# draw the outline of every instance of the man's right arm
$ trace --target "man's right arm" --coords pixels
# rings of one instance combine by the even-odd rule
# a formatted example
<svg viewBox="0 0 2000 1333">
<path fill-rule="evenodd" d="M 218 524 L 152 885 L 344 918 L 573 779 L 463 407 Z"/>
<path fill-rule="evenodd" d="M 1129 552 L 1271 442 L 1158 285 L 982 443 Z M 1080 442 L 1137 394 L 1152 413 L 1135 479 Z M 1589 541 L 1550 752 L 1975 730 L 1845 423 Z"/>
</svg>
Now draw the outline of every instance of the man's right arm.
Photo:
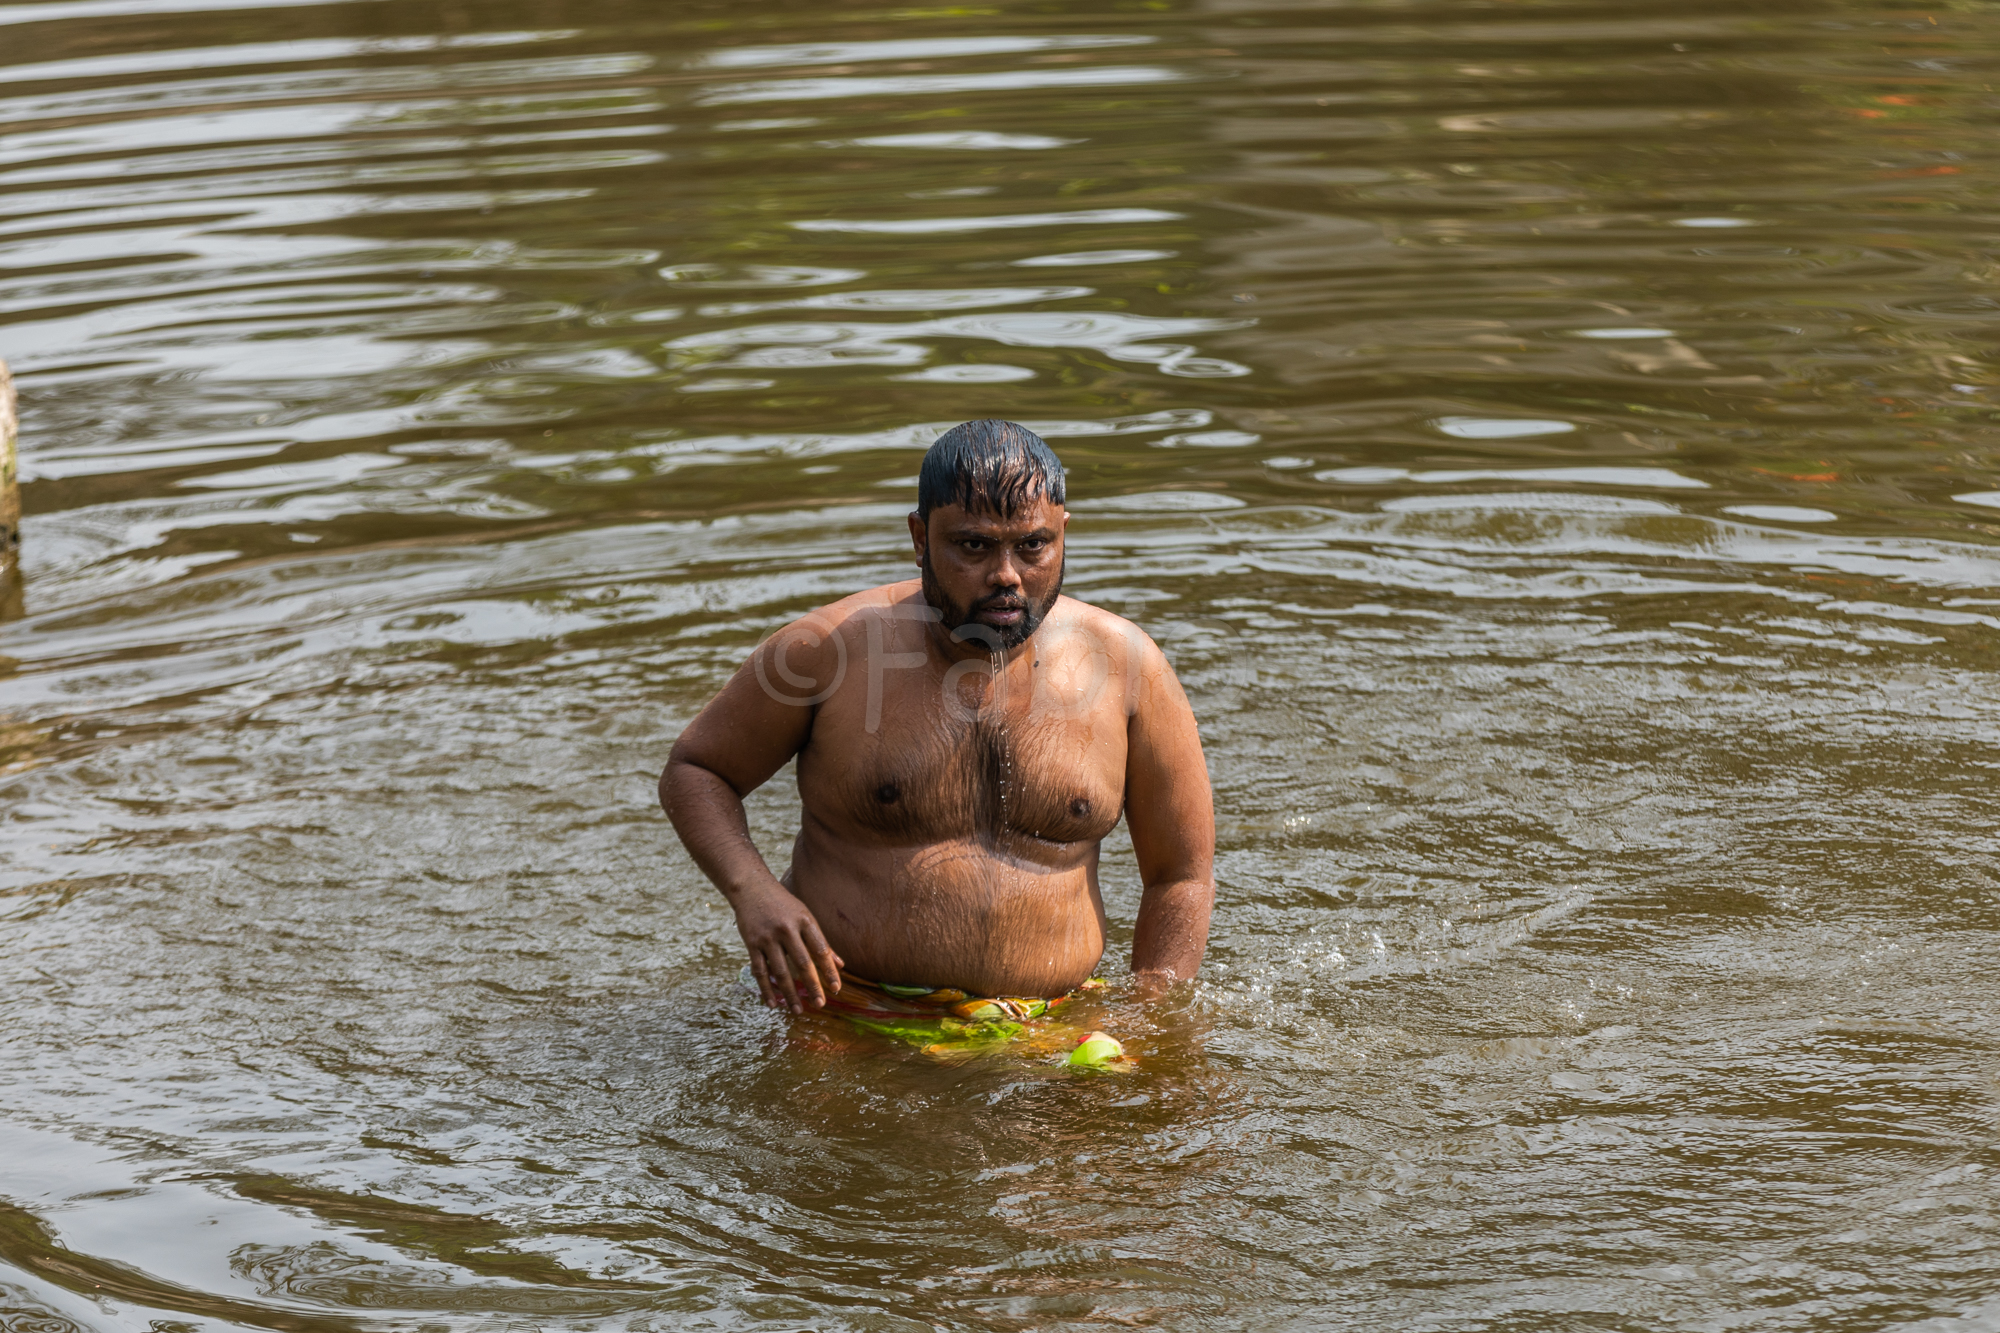
<svg viewBox="0 0 2000 1333">
<path fill-rule="evenodd" d="M 810 910 L 775 877 L 750 838 L 743 798 L 770 778 L 808 742 L 816 706 L 835 688 L 844 657 L 833 623 L 818 612 L 786 627 L 762 644 L 677 739 L 660 780 L 660 801 L 687 850 L 731 904 L 765 1003 L 797 1012 L 821 1006 L 839 987 L 840 958 L 832 952 Z"/>
<path fill-rule="evenodd" d="M 1149 639 L 1143 639 L 1134 676 L 1128 735 L 1125 815 L 1144 886 L 1131 949 L 1133 972 L 1162 984 L 1195 976 L 1206 947 L 1214 901 L 1214 822 L 1212 793 L 1195 717 L 1188 700 L 1164 655 Z"/>
</svg>

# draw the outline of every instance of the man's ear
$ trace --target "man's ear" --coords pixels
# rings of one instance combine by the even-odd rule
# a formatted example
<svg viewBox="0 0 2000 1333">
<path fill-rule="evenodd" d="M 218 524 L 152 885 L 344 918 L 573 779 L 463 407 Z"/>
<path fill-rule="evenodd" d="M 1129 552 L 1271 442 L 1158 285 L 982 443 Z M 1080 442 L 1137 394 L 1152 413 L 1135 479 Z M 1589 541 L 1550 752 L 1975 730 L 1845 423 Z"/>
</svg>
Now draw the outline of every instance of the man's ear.
<svg viewBox="0 0 2000 1333">
<path fill-rule="evenodd" d="M 917 563 L 920 567 L 924 564 L 927 551 L 927 522 L 920 513 L 913 511 L 906 516 L 913 545 L 913 552 Z"/>
</svg>

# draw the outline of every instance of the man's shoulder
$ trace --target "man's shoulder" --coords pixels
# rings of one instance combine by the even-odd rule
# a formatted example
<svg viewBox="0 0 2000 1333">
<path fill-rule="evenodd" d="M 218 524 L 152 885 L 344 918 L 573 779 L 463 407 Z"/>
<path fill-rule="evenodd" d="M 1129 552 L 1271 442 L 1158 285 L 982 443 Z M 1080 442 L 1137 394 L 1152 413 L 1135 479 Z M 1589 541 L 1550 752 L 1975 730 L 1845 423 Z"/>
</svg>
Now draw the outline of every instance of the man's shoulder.
<svg viewBox="0 0 2000 1333">
<path fill-rule="evenodd" d="M 1188 705 L 1174 669 L 1165 652 L 1144 629 L 1132 621 L 1107 610 L 1064 597 L 1050 618 L 1053 625 L 1059 623 L 1062 637 L 1089 653 L 1102 655 L 1112 677 L 1119 680 L 1128 716 L 1157 713 L 1159 709 L 1186 714 Z M 1080 656 L 1074 648 L 1067 652 L 1057 649 L 1058 660 Z"/>
<path fill-rule="evenodd" d="M 919 580 L 909 579 L 865 589 L 817 609 L 803 619 L 817 620 L 849 630 L 862 628 L 871 620 L 909 619 L 913 608 L 925 608 Z"/>
<path fill-rule="evenodd" d="M 920 581 L 911 579 L 869 588 L 815 608 L 796 618 L 789 625 L 809 628 L 820 632 L 864 624 L 869 619 L 895 616 L 898 608 L 907 606 L 914 600 L 921 603 Z"/>
<path fill-rule="evenodd" d="M 882 641 L 877 637 L 871 645 L 869 623 L 898 618 L 894 611 L 914 597 L 921 599 L 917 582 L 913 580 L 865 590 L 815 608 L 786 622 L 764 639 L 745 664 L 774 699 L 793 704 L 817 704 L 832 694 L 848 676 L 850 662 Z"/>
<path fill-rule="evenodd" d="M 1120 645 L 1126 652 L 1136 652 L 1143 660 L 1158 655 L 1159 649 L 1151 637 L 1135 622 L 1103 608 L 1065 596 L 1060 598 L 1050 617 L 1051 625 L 1066 634 L 1074 634 L 1095 649 L 1104 650 Z"/>
</svg>

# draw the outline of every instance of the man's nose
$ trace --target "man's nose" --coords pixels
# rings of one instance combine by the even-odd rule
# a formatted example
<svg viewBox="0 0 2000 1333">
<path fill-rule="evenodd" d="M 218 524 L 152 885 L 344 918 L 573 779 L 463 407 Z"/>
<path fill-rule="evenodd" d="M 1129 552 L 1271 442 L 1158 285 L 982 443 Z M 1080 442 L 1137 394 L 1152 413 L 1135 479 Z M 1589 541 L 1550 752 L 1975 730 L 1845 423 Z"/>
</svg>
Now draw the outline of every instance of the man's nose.
<svg viewBox="0 0 2000 1333">
<path fill-rule="evenodd" d="M 996 587 L 1019 589 L 1022 585 L 1021 572 L 1012 552 L 1003 550 L 989 577 L 989 582 Z"/>
</svg>

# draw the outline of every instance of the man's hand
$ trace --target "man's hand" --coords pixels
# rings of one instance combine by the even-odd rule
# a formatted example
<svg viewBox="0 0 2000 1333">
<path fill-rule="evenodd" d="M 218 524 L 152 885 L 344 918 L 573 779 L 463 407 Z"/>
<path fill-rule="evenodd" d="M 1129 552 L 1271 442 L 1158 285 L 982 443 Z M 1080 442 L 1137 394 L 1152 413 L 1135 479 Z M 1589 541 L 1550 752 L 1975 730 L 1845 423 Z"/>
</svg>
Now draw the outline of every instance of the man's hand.
<svg viewBox="0 0 2000 1333">
<path fill-rule="evenodd" d="M 802 901 L 774 881 L 766 891 L 743 893 L 734 904 L 738 928 L 749 952 L 750 966 L 766 1005 L 798 1013 L 823 1007 L 829 996 L 839 993 L 841 960 L 827 943 L 814 916 Z"/>
</svg>

